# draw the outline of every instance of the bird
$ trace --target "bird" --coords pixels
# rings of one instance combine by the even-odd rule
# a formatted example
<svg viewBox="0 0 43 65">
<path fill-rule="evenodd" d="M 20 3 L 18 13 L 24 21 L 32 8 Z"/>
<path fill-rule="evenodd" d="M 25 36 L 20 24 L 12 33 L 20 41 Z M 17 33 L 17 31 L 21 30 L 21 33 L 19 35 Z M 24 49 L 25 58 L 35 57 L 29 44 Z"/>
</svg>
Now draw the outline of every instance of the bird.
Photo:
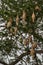
<svg viewBox="0 0 43 65">
<path fill-rule="evenodd" d="M 36 21 L 35 20 L 35 13 L 33 11 L 31 18 L 32 16 L 32 22 Z"/>
<path fill-rule="evenodd" d="M 13 33 L 15 36 L 18 30 L 17 26 L 16 28 L 15 26 L 14 29 Z"/>
<path fill-rule="evenodd" d="M 41 10 L 39 6 L 37 4 L 35 7 L 35 10 L 39 10 L 40 11 Z"/>
<path fill-rule="evenodd" d="M 34 50 L 37 46 L 37 43 L 36 42 L 32 42 L 33 44 L 32 43 L 32 47 Z"/>
<path fill-rule="evenodd" d="M 16 19 L 16 24 L 18 27 L 19 21 L 19 16 L 17 14 Z"/>
<path fill-rule="evenodd" d="M 10 28 L 12 26 L 12 22 L 13 22 L 11 17 L 10 16 L 8 23 L 7 21 L 7 26 L 6 24 L 7 28 Z"/>
<path fill-rule="evenodd" d="M 25 21 L 26 19 L 26 14 L 25 10 L 23 10 L 22 19 L 23 20 Z"/>
<path fill-rule="evenodd" d="M 35 55 L 35 51 L 32 47 L 32 49 L 30 49 L 30 55 L 33 56 Z"/>
<path fill-rule="evenodd" d="M 23 39 L 23 42 L 24 46 L 27 46 L 29 43 L 27 39 Z"/>
</svg>

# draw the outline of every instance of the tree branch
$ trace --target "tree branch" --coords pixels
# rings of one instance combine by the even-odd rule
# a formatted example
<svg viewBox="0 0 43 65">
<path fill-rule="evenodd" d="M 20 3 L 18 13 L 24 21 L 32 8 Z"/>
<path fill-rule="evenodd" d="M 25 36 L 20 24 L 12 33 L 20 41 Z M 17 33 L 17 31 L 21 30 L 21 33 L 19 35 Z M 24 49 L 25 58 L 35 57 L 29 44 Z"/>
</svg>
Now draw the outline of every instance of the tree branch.
<svg viewBox="0 0 43 65">
<path fill-rule="evenodd" d="M 26 52 L 22 54 L 13 62 L 8 65 L 14 65 L 18 63 L 23 57 L 31 53 L 29 52 L 31 51 L 27 52 Z M 38 50 L 40 51 L 36 51 L 36 53 L 41 54 L 39 53 L 43 53 L 43 50 Z"/>
<path fill-rule="evenodd" d="M 23 53 L 19 56 L 18 56 L 16 60 L 9 64 L 5 63 L 5 62 L 0 60 L 0 63 L 6 65 L 14 65 L 18 63 L 23 57 L 31 53 L 30 52 L 30 51 Z M 43 50 L 37 50 L 36 53 L 39 53 L 37 54 L 43 53 Z"/>
<path fill-rule="evenodd" d="M 14 65 L 19 62 L 22 58 L 30 53 L 31 52 L 26 52 L 22 54 L 13 62 L 9 64 L 11 65 Z"/>
</svg>

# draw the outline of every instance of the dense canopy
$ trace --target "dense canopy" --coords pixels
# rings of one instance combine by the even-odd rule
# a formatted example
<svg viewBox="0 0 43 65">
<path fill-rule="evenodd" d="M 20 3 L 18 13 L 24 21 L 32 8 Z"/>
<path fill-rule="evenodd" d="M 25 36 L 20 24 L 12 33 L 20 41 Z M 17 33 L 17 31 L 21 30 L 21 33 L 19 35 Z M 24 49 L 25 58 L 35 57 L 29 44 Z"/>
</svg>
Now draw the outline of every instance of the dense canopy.
<svg viewBox="0 0 43 65">
<path fill-rule="evenodd" d="M 42 65 L 43 63 L 42 57 L 43 53 L 43 0 L 0 0 L 0 63 L 4 65 Z"/>
</svg>

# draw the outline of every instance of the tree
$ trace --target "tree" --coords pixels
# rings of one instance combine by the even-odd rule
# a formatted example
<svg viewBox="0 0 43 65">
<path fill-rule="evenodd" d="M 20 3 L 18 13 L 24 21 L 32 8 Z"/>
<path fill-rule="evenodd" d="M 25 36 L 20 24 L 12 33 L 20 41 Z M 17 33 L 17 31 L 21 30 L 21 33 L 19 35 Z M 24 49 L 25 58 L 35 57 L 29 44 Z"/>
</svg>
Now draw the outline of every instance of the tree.
<svg viewBox="0 0 43 65">
<path fill-rule="evenodd" d="M 32 57 L 33 63 L 32 64 L 34 65 L 38 65 L 42 64 L 40 60 L 37 56 L 37 54 L 43 53 L 42 47 L 41 50 L 38 50 L 38 47 L 41 45 L 43 45 L 43 35 L 39 33 L 39 29 L 41 31 L 43 31 L 43 0 L 1 0 L 0 15 L 1 17 L 0 18 L 3 18 L 1 20 L 1 24 L 3 22 L 6 24 L 4 25 L 0 25 L 0 29 L 2 26 L 3 28 L 0 33 L 0 63 L 6 65 L 26 65 L 30 63 L 31 64 L 31 58 L 29 57 Z"/>
</svg>

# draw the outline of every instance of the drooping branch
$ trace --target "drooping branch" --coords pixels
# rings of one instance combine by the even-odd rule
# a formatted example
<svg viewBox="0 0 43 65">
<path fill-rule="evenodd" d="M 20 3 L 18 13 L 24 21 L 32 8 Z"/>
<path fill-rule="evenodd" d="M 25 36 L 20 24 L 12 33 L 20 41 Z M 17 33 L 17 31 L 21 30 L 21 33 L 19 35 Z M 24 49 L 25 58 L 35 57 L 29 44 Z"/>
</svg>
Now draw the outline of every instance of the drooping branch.
<svg viewBox="0 0 43 65">
<path fill-rule="evenodd" d="M 22 54 L 13 62 L 9 64 L 11 65 L 14 65 L 19 62 L 22 58 L 30 53 L 31 52 L 26 52 Z"/>
<path fill-rule="evenodd" d="M 18 56 L 16 60 L 9 64 L 5 63 L 4 61 L 0 60 L 0 63 L 6 65 L 14 65 L 18 63 L 23 57 L 31 53 L 30 52 L 30 51 L 23 53 L 19 56 Z M 36 53 L 39 53 L 37 54 L 43 53 L 43 50 L 37 50 Z"/>
<path fill-rule="evenodd" d="M 31 51 L 27 52 L 26 52 L 22 54 L 13 62 L 8 65 L 14 65 L 18 63 L 23 57 L 31 53 L 29 52 Z M 39 53 L 43 53 L 43 50 L 38 50 L 40 51 L 36 51 L 36 53 L 41 54 Z"/>
</svg>

